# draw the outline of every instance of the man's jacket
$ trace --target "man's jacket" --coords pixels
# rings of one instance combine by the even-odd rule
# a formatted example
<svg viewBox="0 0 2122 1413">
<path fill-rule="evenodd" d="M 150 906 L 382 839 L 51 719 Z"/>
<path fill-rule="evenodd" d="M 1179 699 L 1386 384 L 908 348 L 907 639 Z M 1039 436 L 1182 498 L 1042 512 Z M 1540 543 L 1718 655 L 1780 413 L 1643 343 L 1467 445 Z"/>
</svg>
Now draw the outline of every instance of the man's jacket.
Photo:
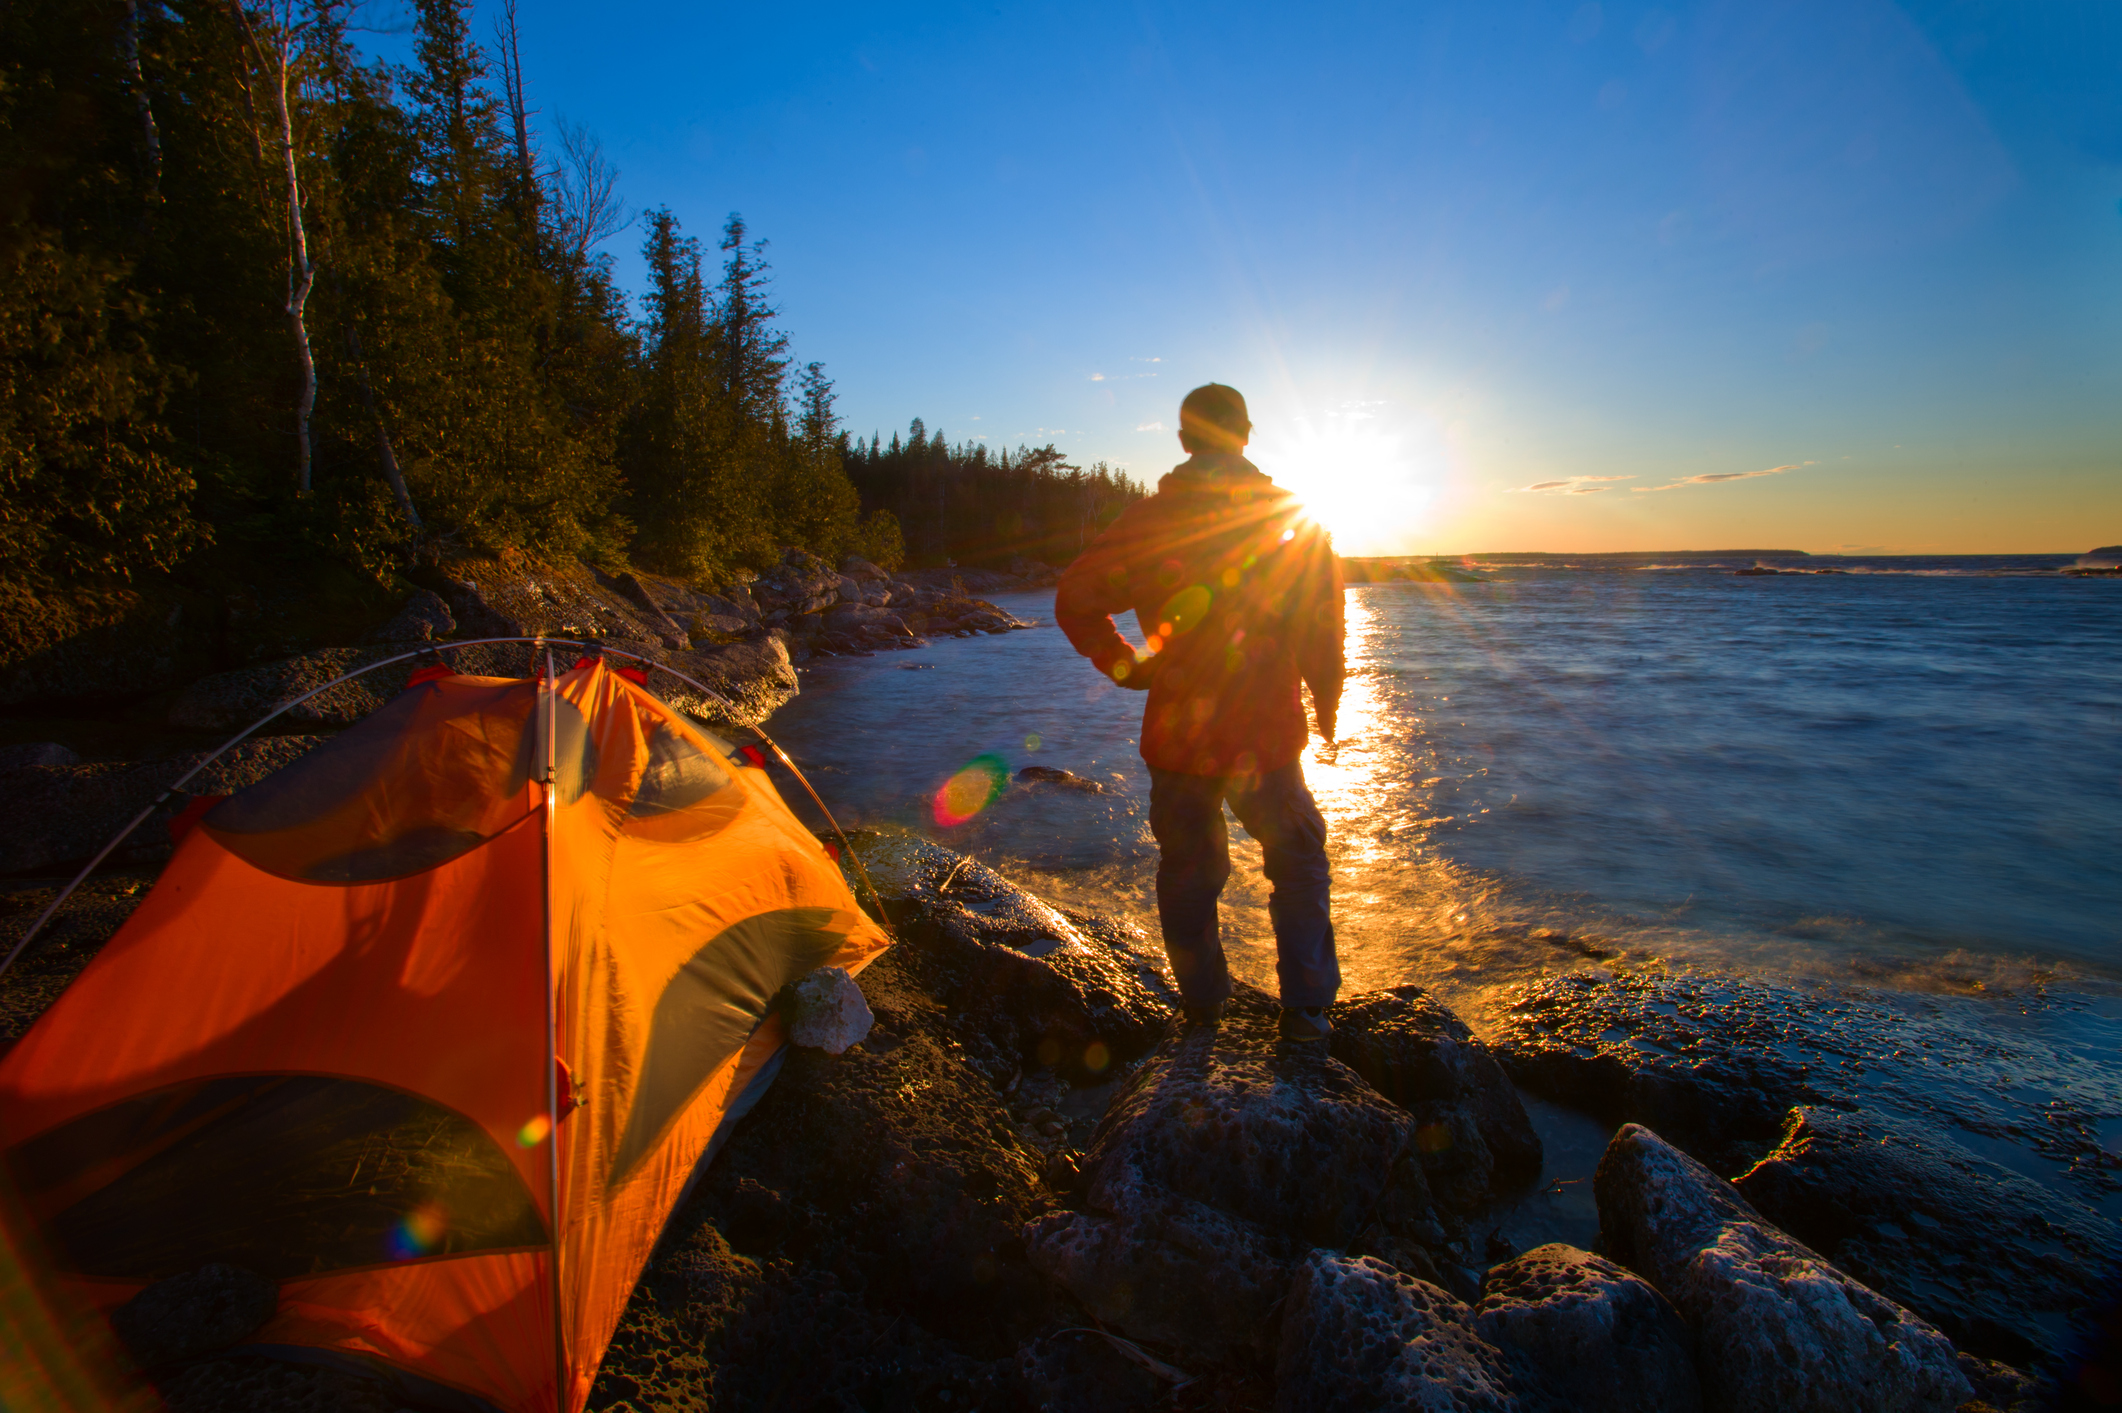
<svg viewBox="0 0 2122 1413">
<path fill-rule="evenodd" d="M 1276 769 L 1299 758 L 1308 735 L 1299 681 L 1309 685 L 1323 724 L 1336 714 L 1343 684 L 1343 582 L 1328 536 L 1290 495 L 1239 455 L 1197 454 L 1162 478 L 1155 494 L 1130 506 L 1064 574 L 1059 584 L 1055 617 L 1076 649 L 1118 681 L 1139 672 L 1151 673 L 1140 751 L 1151 767 L 1196 775 L 1249 775 Z M 1133 608 L 1155 662 L 1138 664 L 1134 650 L 1115 628 L 1111 614 Z"/>
</svg>

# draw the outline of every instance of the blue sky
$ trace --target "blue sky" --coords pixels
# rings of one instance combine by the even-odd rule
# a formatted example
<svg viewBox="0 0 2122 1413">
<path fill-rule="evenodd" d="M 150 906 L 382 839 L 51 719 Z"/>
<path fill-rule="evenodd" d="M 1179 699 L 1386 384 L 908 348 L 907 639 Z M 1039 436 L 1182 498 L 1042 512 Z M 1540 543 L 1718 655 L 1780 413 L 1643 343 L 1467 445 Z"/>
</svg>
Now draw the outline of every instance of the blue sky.
<svg viewBox="0 0 2122 1413">
<path fill-rule="evenodd" d="M 1307 494 L 1350 552 L 1778 546 L 1918 552 L 2073 551 L 2122 540 L 2122 6 L 2106 3 L 1555 4 L 738 6 L 520 0 L 530 101 L 600 134 L 632 208 L 666 204 L 707 243 L 734 209 L 765 239 L 796 355 L 826 362 L 854 430 L 890 433 L 916 415 L 957 439 L 1043 443 L 1153 479 L 1180 457 L 1170 429 L 1183 391 L 1213 377 L 1248 393 L 1261 467 Z M 629 288 L 639 275 L 637 229 L 608 245 Z"/>
</svg>

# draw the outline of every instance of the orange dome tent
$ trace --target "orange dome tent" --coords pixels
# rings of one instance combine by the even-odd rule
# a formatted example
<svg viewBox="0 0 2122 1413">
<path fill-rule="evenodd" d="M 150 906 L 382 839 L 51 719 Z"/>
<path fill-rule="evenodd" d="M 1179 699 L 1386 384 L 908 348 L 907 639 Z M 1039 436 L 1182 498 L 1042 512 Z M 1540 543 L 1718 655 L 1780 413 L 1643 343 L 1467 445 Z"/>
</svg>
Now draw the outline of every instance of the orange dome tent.
<svg viewBox="0 0 2122 1413">
<path fill-rule="evenodd" d="M 70 1289 L 97 1307 L 114 1308 L 147 1283 L 221 1260 L 278 1280 L 281 1305 L 254 1342 L 295 1357 L 365 1360 L 508 1413 L 576 1413 L 642 1267 L 720 1123 L 783 1044 L 769 999 L 821 964 L 859 969 L 887 945 L 818 841 L 797 822 L 764 774 L 599 659 L 589 657 L 556 679 L 478 678 L 431 669 L 363 723 L 202 815 L 138 910 L 72 986 L 0 1061 L 0 1136 L 8 1177 Z"/>
</svg>

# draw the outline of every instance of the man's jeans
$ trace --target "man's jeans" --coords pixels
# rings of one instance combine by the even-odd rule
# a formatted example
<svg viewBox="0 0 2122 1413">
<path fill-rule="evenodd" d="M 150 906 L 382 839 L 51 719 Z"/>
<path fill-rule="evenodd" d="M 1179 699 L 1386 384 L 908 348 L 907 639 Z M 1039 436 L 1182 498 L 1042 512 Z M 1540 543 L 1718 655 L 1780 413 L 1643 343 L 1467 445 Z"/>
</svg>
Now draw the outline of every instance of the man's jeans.
<svg viewBox="0 0 2122 1413">
<path fill-rule="evenodd" d="M 1186 1005 L 1206 1008 L 1228 999 L 1233 989 L 1220 939 L 1217 902 L 1231 869 L 1222 806 L 1226 798 L 1243 827 L 1263 846 L 1266 874 L 1272 887 L 1269 910 L 1277 944 L 1281 1002 L 1286 1008 L 1322 1006 L 1333 1002 L 1340 982 L 1329 903 L 1330 872 L 1325 850 L 1325 823 L 1303 779 L 1300 761 L 1257 777 L 1203 777 L 1152 769 L 1150 825 L 1161 851 L 1156 892 L 1165 947 Z"/>
</svg>

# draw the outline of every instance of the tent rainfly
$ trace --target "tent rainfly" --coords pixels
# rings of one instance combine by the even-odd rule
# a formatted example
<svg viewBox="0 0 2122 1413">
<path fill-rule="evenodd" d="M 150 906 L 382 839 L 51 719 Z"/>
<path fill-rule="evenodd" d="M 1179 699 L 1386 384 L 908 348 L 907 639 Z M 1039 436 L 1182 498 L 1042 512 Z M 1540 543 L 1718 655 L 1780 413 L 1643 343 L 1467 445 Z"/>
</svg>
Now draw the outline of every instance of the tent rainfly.
<svg viewBox="0 0 2122 1413">
<path fill-rule="evenodd" d="M 542 1413 L 578 1411 L 652 1246 L 723 1121 L 784 1044 L 770 1001 L 785 984 L 824 964 L 858 970 L 888 945 L 818 841 L 796 821 L 756 761 L 693 726 L 599 656 L 554 676 L 482 679 L 431 667 L 372 717 L 204 813 L 124 928 L 0 1062 L 0 1156 L 64 1288 L 108 1310 L 153 1281 L 222 1261 L 277 1281 L 278 1313 L 254 1338 L 258 1353 L 367 1364 L 441 1406 Z"/>
</svg>

